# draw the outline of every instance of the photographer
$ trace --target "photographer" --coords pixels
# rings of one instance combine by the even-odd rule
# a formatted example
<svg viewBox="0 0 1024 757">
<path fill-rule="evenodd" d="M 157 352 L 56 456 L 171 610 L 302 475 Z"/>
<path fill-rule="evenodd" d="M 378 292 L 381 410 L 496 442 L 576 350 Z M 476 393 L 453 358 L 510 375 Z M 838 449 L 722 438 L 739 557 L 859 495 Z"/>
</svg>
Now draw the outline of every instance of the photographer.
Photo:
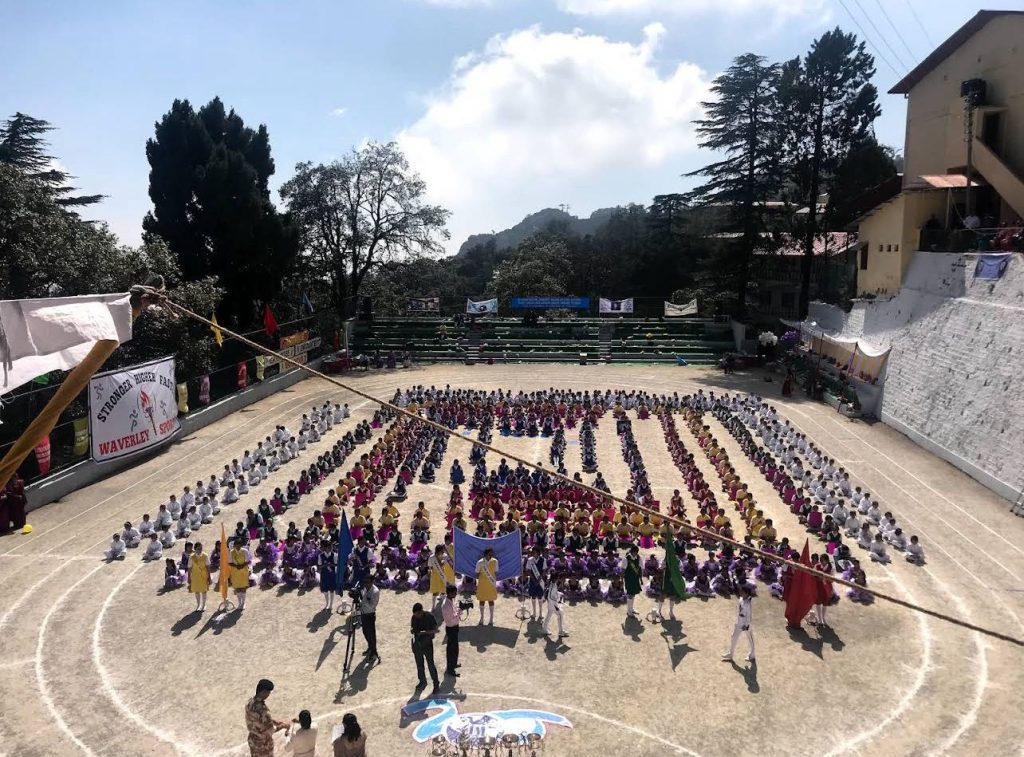
<svg viewBox="0 0 1024 757">
<path fill-rule="evenodd" d="M 446 598 L 442 605 L 442 615 L 445 628 L 446 658 L 445 676 L 458 678 L 460 674 L 456 670 L 459 666 L 459 629 L 461 609 L 457 600 L 457 588 L 449 585 L 446 590 Z"/>
<path fill-rule="evenodd" d="M 362 580 L 360 589 L 354 594 L 353 599 L 356 603 L 355 610 L 360 613 L 362 632 L 368 648 L 364 654 L 368 658 L 375 658 L 377 663 L 382 662 L 377 648 L 376 625 L 376 611 L 380 596 L 379 589 L 374 585 L 371 575 L 365 575 Z"/>
</svg>

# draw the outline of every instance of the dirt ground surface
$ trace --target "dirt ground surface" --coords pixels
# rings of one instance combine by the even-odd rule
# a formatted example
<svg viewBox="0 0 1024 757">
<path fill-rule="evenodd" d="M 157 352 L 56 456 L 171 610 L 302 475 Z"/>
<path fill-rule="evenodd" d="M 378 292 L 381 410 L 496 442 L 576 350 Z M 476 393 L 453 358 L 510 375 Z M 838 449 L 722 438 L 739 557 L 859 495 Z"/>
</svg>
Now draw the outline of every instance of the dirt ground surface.
<svg viewBox="0 0 1024 757">
<path fill-rule="evenodd" d="M 411 604 L 430 595 L 382 591 L 377 623 L 382 665 L 359 665 L 342 686 L 343 617 L 323 613 L 320 592 L 251 589 L 246 611 L 215 622 L 213 611 L 199 616 L 184 589 L 162 593 L 163 564 L 142 564 L 140 549 L 113 565 L 101 561 L 111 534 L 199 479 L 206 479 L 283 422 L 296 429 L 301 414 L 326 400 L 351 403 L 356 412 L 313 449 L 322 449 L 373 410 L 365 401 L 319 379 L 309 379 L 184 438 L 145 462 L 30 514 L 33 534 L 0 537 L 0 755 L 247 755 L 243 707 L 261 676 L 276 682 L 269 706 L 276 719 L 292 719 L 302 707 L 311 710 L 320 730 L 318 753 L 329 754 L 329 733 L 345 712 L 355 712 L 369 735 L 369 755 L 428 755 L 430 747 L 411 738 L 420 719 L 401 716 L 417 682 L 407 633 Z M 792 635 L 786 631 L 782 605 L 762 586 L 753 609 L 758 665 L 720 661 L 734 625 L 736 603 L 725 599 L 690 600 L 678 608 L 680 623 L 626 622 L 623 606 L 582 603 L 567 607 L 568 639 L 546 641 L 537 623 L 516 621 L 517 600 L 498 598 L 494 627 L 477 627 L 475 611 L 463 631 L 461 679 L 441 691 L 461 713 L 519 709 L 546 710 L 569 719 L 573 727 L 548 726 L 545 755 L 626 755 L 1021 754 L 1024 741 L 1024 649 L 880 601 L 865 607 L 843 600 L 828 612 L 833 629 Z M 779 397 L 779 383 L 765 383 L 759 373 L 731 376 L 680 367 L 525 365 L 479 366 L 445 365 L 343 377 L 361 389 L 390 400 L 395 388 L 424 384 L 519 390 L 553 387 L 642 389 L 653 392 L 748 391 L 763 394 L 893 513 L 906 531 L 920 536 L 928 564 L 867 564 L 868 586 L 1024 638 L 1024 520 L 1010 514 L 1008 503 L 884 425 L 847 420 L 823 404 Z M 803 529 L 714 419 L 709 420 L 759 504 L 795 544 L 803 545 Z M 652 484 L 666 502 L 673 488 L 686 489 L 668 454 L 657 419 L 633 424 Z M 406 517 L 422 499 L 438 523 L 447 504 L 447 468 L 457 456 L 465 467 L 470 445 L 452 439 L 436 485 L 414 484 L 401 508 Z M 610 421 L 597 430 L 598 462 L 613 492 L 624 495 L 629 477 Z M 243 510 L 299 474 L 300 457 L 222 513 L 230 529 Z M 548 440 L 494 437 L 494 445 L 546 462 Z M 301 523 L 327 493 L 321 486 L 286 517 Z M 211 547 L 220 532 L 219 521 L 194 535 Z M 579 447 L 570 444 L 565 457 L 570 473 L 580 468 Z M 653 602 L 641 595 L 636 608 L 645 615 Z"/>
</svg>

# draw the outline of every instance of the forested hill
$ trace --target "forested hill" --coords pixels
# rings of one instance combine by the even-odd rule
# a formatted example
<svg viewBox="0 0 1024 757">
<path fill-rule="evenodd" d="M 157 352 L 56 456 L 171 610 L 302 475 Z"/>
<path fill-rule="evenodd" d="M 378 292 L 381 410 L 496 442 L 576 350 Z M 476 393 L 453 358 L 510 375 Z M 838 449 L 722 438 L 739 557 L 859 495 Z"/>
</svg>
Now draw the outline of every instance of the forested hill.
<svg viewBox="0 0 1024 757">
<path fill-rule="evenodd" d="M 472 234 L 461 246 L 456 256 L 462 257 L 470 250 L 493 239 L 496 250 L 513 249 L 535 233 L 549 229 L 552 224 L 562 225 L 567 233 L 582 237 L 594 233 L 609 220 L 615 208 L 598 209 L 591 214 L 589 218 L 579 218 L 558 208 L 546 208 L 528 216 L 511 228 L 492 234 Z"/>
</svg>

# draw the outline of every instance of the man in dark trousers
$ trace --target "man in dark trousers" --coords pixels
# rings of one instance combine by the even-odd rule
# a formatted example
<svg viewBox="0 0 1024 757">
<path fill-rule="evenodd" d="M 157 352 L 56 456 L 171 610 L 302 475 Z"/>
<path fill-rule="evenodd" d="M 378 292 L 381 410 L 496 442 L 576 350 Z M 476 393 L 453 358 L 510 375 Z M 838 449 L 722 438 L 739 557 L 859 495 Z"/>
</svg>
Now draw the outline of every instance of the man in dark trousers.
<svg viewBox="0 0 1024 757">
<path fill-rule="evenodd" d="M 417 690 L 424 688 L 426 684 L 424 662 L 429 670 L 433 684 L 432 697 L 438 694 L 439 681 L 434 660 L 433 638 L 437 631 L 437 622 L 432 614 L 424 612 L 422 604 L 416 603 L 413 607 L 413 614 L 411 620 L 412 648 L 416 664 L 418 676 Z"/>
<path fill-rule="evenodd" d="M 442 615 L 445 628 L 446 658 L 446 664 L 445 675 L 449 677 L 460 677 L 456 669 L 459 667 L 459 631 L 460 613 L 456 598 L 457 594 L 457 587 L 449 585 L 446 589 L 446 598 L 442 606 Z"/>
<path fill-rule="evenodd" d="M 381 662 L 377 647 L 376 623 L 376 611 L 379 600 L 379 589 L 374 585 L 371 575 L 365 575 L 362 581 L 362 598 L 360 603 L 361 625 L 362 632 L 367 645 L 366 655 L 372 663 L 375 658 L 377 664 Z"/>
</svg>

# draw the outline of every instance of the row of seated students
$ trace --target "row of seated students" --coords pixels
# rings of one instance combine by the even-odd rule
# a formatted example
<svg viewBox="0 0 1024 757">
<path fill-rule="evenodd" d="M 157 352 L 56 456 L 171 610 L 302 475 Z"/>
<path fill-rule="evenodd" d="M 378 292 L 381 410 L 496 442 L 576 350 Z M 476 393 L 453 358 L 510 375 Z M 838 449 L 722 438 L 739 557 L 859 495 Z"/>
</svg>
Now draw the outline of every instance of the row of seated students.
<svg viewBox="0 0 1024 757">
<path fill-rule="evenodd" d="M 291 433 L 286 426 L 277 426 L 273 434 L 258 442 L 253 453 L 246 449 L 242 458 L 225 465 L 221 476 L 211 475 L 208 482 L 197 481 L 195 491 L 186 485 L 180 499 L 172 492 L 167 502 L 159 505 L 155 517 L 146 512 L 136 526 L 128 520 L 119 534 L 115 534 L 105 556 L 111 560 L 124 559 L 128 550 L 146 543 L 143 558 L 148 561 L 161 559 L 163 550 L 171 548 L 179 539 L 187 539 L 221 512 L 221 508 L 235 503 L 279 469 L 281 464 L 296 458 L 304 451 L 289 448 Z M 299 479 L 289 481 L 284 491 L 278 486 L 269 498 L 263 498 L 257 507 L 246 510 L 246 521 L 249 527 L 257 527 L 272 514 L 279 514 L 297 503 L 302 495 L 310 491 L 336 469 L 358 445 L 368 440 L 372 433 L 370 422 L 363 421 L 332 445 L 331 449 L 318 455 L 300 474 Z M 351 414 L 347 405 L 324 403 L 322 408 L 313 407 L 310 415 L 302 415 L 303 431 L 310 430 L 320 440 L 319 429 L 326 431 Z M 379 425 L 380 419 L 375 417 L 373 423 Z"/>
</svg>

